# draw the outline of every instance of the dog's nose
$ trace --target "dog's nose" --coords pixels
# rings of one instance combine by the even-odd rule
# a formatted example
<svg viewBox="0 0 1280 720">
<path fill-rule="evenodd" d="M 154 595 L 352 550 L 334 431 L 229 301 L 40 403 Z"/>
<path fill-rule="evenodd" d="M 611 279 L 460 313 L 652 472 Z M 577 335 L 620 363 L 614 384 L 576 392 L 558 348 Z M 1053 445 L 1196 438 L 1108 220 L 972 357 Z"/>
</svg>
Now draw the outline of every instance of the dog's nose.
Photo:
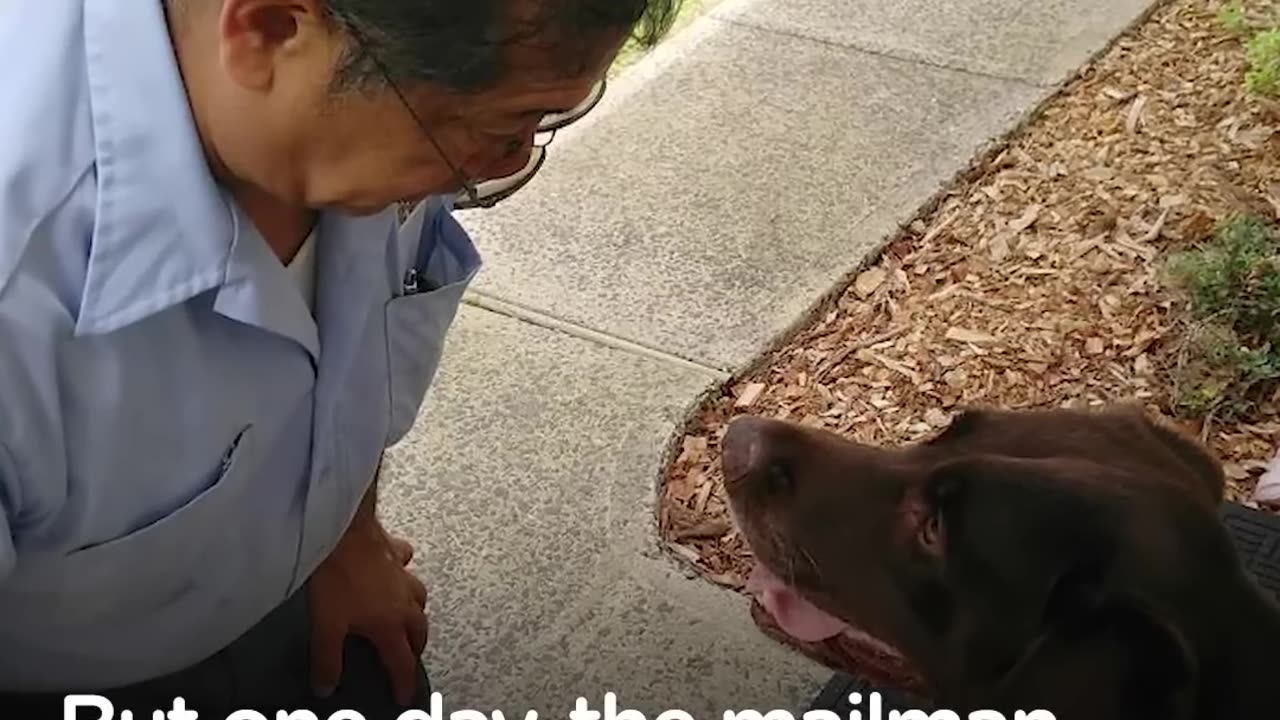
<svg viewBox="0 0 1280 720">
<path fill-rule="evenodd" d="M 762 418 L 743 416 L 731 421 L 721 442 L 721 463 L 727 489 L 731 491 L 737 488 L 758 485 L 771 494 L 785 494 L 793 491 L 795 483 L 794 476 L 787 464 L 775 449 L 777 444 L 774 438 L 780 422 Z"/>
</svg>

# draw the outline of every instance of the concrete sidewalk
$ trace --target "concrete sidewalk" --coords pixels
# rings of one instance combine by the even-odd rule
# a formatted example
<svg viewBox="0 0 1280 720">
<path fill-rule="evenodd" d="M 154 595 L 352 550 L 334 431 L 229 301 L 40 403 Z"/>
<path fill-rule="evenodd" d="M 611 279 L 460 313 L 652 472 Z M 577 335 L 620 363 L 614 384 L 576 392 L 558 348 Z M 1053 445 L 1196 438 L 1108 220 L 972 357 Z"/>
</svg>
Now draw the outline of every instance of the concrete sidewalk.
<svg viewBox="0 0 1280 720">
<path fill-rule="evenodd" d="M 666 709 L 681 708 L 699 720 L 746 708 L 801 710 L 831 674 L 763 637 L 753 628 L 742 598 L 687 575 L 657 548 L 653 513 L 664 448 L 698 397 L 754 358 L 857 266 L 993 138 L 1009 130 L 1078 66 L 1146 11 L 1150 0 L 905 0 L 728 0 L 624 74 L 595 113 L 555 139 L 547 166 L 531 186 L 495 210 L 460 215 L 483 251 L 487 265 L 450 341 L 440 376 L 411 435 L 390 454 L 383 506 L 388 526 L 414 539 L 431 590 L 432 634 L 427 659 L 447 712 L 465 708 L 567 718 L 578 696 L 600 711 L 607 691 L 651 719 Z"/>
</svg>

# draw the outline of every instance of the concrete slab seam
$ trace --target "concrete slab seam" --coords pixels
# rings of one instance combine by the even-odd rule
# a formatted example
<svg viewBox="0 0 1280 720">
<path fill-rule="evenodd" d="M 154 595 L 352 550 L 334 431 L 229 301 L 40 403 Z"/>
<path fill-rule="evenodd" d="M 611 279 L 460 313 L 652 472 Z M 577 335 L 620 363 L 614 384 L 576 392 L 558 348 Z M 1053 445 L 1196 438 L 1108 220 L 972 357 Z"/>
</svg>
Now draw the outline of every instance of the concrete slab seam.
<svg viewBox="0 0 1280 720">
<path fill-rule="evenodd" d="M 728 25 L 756 32 L 765 33 L 826 47 L 840 49 L 848 52 L 908 63 L 939 70 L 958 73 L 974 77 L 1005 82 L 1010 82 L 1038 88 L 1053 87 L 1056 83 L 1052 81 L 1039 82 L 1014 74 L 1007 75 L 989 72 L 957 64 L 945 63 L 905 53 L 890 51 L 878 48 L 873 48 L 850 42 L 840 42 L 810 35 L 800 32 L 771 27 L 737 17 L 724 16 L 716 19 Z"/>
<path fill-rule="evenodd" d="M 583 326 L 522 305 L 498 298 L 478 290 L 472 290 L 465 294 L 463 303 L 491 312 L 613 349 L 637 355 L 701 373 L 716 381 L 724 381 L 732 375 L 726 370 L 673 354 L 664 350 Z"/>
</svg>

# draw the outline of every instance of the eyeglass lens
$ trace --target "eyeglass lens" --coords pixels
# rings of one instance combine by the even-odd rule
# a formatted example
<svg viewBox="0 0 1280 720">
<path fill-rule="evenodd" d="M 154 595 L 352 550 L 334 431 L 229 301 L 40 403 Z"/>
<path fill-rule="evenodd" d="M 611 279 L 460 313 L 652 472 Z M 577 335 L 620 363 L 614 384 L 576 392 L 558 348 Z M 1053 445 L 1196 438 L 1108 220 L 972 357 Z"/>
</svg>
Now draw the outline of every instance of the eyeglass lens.
<svg viewBox="0 0 1280 720">
<path fill-rule="evenodd" d="M 453 205 L 455 209 L 490 208 L 525 186 L 541 168 L 546 160 L 547 148 L 558 130 L 567 126 L 580 119 L 594 108 L 603 97 L 607 83 L 603 79 L 594 86 L 590 96 L 576 107 L 566 112 L 550 114 L 544 117 L 538 126 L 528 161 L 522 169 L 508 176 L 486 180 L 473 186 L 470 193 L 465 189 L 455 195 Z"/>
</svg>

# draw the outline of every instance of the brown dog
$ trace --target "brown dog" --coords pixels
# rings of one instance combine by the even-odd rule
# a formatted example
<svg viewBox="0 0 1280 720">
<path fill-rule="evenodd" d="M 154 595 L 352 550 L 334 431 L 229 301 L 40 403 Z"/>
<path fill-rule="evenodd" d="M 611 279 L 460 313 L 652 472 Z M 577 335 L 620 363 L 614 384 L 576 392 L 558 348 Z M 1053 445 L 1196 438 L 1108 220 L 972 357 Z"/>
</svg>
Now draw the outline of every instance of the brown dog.
<svg viewBox="0 0 1280 720">
<path fill-rule="evenodd" d="M 1201 445 L 1148 419 L 1140 410 L 1120 406 L 1106 411 L 968 411 L 934 440 L 901 449 L 870 448 L 819 430 L 755 417 L 733 420 L 722 443 L 722 461 L 732 513 L 756 557 L 759 576 L 752 583 L 781 626 L 802 639 L 816 640 L 855 626 L 895 647 L 919 670 L 937 706 L 959 713 L 993 709 L 1012 719 L 1017 711 L 1050 710 L 1058 720 L 1249 720 L 1280 716 L 1271 684 L 1280 680 L 1272 655 L 1280 651 L 1280 609 L 1244 571 L 1217 513 L 1225 481 L 1219 465 Z"/>
</svg>

